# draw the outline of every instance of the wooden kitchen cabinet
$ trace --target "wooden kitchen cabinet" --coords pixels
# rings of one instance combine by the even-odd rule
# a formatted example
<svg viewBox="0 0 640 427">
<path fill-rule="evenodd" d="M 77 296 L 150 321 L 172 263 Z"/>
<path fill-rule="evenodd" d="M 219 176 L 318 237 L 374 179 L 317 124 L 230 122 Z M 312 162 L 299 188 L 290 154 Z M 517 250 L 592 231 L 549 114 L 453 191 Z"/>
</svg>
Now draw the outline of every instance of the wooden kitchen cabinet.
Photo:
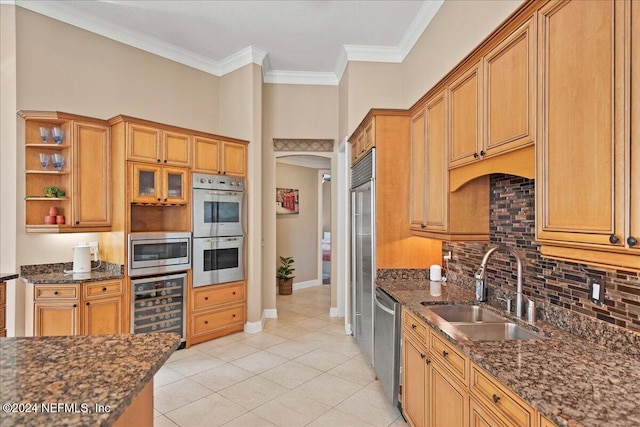
<svg viewBox="0 0 640 427">
<path fill-rule="evenodd" d="M 435 94 L 425 102 L 425 107 L 412 116 L 411 133 L 412 156 L 411 161 L 411 215 L 410 228 L 413 234 L 440 240 L 453 241 L 488 240 L 489 230 L 489 181 L 486 175 L 470 181 L 455 191 L 450 191 L 449 172 L 447 165 L 448 151 L 447 100 L 445 90 Z"/>
<path fill-rule="evenodd" d="M 195 344 L 233 333 L 243 331 L 246 318 L 246 282 L 239 281 L 226 284 L 194 287 L 189 295 L 188 308 L 188 339 L 189 345 Z"/>
<path fill-rule="evenodd" d="M 595 2 L 550 2 L 540 9 L 538 17 L 539 56 L 538 97 L 541 101 L 538 108 L 537 180 L 540 184 L 536 191 L 536 229 L 543 256 L 596 265 L 639 269 L 638 248 L 640 213 L 638 178 L 639 169 L 638 152 L 638 125 L 634 119 L 640 106 L 638 84 L 640 59 L 639 8 L 635 3 L 610 0 Z"/>
<path fill-rule="evenodd" d="M 25 120 L 25 219 L 26 231 L 30 233 L 87 232 L 109 231 L 111 227 L 112 204 L 111 197 L 111 158 L 110 129 L 107 123 L 102 120 L 59 112 L 19 111 L 18 115 Z M 63 141 L 56 145 L 51 137 L 45 144 L 40 137 L 40 127 L 48 128 L 50 133 L 53 127 L 60 127 L 64 133 Z M 45 169 L 40 163 L 39 154 L 64 156 L 64 166 L 59 171 L 54 168 L 52 159 Z M 56 207 L 60 215 L 64 216 L 64 223 L 48 225 L 44 223 L 51 207 Z M 45 197 L 45 188 L 53 186 L 65 192 L 64 196 Z"/>
<path fill-rule="evenodd" d="M 126 126 L 127 154 L 127 160 L 133 161 L 162 164 L 187 167 L 191 166 L 191 137 L 187 134 L 182 133 L 146 124 L 133 122 L 127 122 Z"/>
<path fill-rule="evenodd" d="M 426 341 L 415 335 L 416 330 L 426 330 L 426 326 L 421 322 L 414 319 L 411 315 L 407 315 L 408 311 L 403 310 L 403 325 L 402 332 L 403 336 L 402 359 L 402 407 L 403 413 L 409 424 L 414 427 L 425 427 L 427 423 L 428 405 L 429 401 L 428 396 L 428 388 L 430 371 L 428 367 L 427 351 Z M 416 328 L 412 327 L 416 324 Z"/>
<path fill-rule="evenodd" d="M 6 337 L 6 282 L 0 282 L 0 337 Z"/>
<path fill-rule="evenodd" d="M 33 302 L 27 305 L 28 309 L 26 315 L 27 323 L 26 327 L 27 335 L 38 336 L 113 334 L 124 333 L 123 321 L 124 295 L 122 280 L 91 282 L 80 284 L 27 284 L 27 301 Z"/>
<path fill-rule="evenodd" d="M 442 368 L 433 358 L 431 363 L 429 364 L 430 368 L 429 396 L 430 402 L 428 405 L 429 426 L 436 427 L 465 427 L 469 425 L 469 395 L 465 385 L 459 384 L 454 377 L 449 374 L 447 370 Z"/>
<path fill-rule="evenodd" d="M 153 165 L 144 163 L 136 163 L 130 162 L 130 171 L 132 190 L 131 203 L 163 204 L 186 205 L 189 201 L 189 169 L 183 168 Z"/>
<path fill-rule="evenodd" d="M 483 96 L 482 63 L 478 61 L 453 80 L 448 86 L 447 94 L 449 109 L 448 113 L 450 130 L 449 141 L 449 167 L 453 168 L 473 161 L 485 155 L 482 139 L 483 135 L 482 129 L 483 123 Z"/>
<path fill-rule="evenodd" d="M 202 136 L 194 136 L 194 156 L 193 163 L 195 172 L 215 174 L 242 177 L 246 177 L 246 144 L 239 142 L 228 141 L 221 139 L 214 139 Z"/>
</svg>

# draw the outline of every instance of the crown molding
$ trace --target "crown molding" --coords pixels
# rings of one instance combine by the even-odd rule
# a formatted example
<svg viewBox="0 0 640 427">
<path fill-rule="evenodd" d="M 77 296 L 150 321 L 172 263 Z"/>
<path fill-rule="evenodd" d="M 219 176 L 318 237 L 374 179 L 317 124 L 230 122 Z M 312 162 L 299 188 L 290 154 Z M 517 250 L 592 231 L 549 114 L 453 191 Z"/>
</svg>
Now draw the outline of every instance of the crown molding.
<svg viewBox="0 0 640 427">
<path fill-rule="evenodd" d="M 336 86 L 339 82 L 335 73 L 333 72 L 304 72 L 280 70 L 270 70 L 263 74 L 264 83 L 283 84 L 316 85 L 331 85 Z"/>
<path fill-rule="evenodd" d="M 323 85 L 338 85 L 345 71 L 349 61 L 399 63 L 404 60 L 445 0 L 426 0 L 404 35 L 398 46 L 382 46 L 344 45 L 339 54 L 334 72 L 305 72 L 270 69 L 267 52 L 253 46 L 249 46 L 219 61 L 214 60 L 115 23 L 104 20 L 92 15 L 77 11 L 60 0 L 0 0 L 1 4 L 13 4 L 125 44 L 217 76 L 225 75 L 251 63 L 262 66 L 264 83 Z"/>
</svg>

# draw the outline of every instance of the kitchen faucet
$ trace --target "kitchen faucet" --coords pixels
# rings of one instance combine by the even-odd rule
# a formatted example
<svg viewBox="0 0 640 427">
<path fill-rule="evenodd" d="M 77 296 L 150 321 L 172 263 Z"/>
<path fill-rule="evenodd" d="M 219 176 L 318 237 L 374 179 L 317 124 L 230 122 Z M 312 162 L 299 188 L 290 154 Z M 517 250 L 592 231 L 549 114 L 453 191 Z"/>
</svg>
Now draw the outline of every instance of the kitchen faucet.
<svg viewBox="0 0 640 427">
<path fill-rule="evenodd" d="M 518 254 L 511 248 L 504 246 L 497 246 L 489 249 L 484 255 L 479 268 L 475 275 L 476 283 L 476 299 L 479 301 L 486 301 L 486 265 L 490 257 L 499 250 L 502 250 L 511 254 L 517 259 L 517 282 L 516 305 L 516 311 L 515 313 L 517 317 L 523 317 L 523 295 L 522 291 L 523 287 L 522 282 L 522 262 Z"/>
</svg>

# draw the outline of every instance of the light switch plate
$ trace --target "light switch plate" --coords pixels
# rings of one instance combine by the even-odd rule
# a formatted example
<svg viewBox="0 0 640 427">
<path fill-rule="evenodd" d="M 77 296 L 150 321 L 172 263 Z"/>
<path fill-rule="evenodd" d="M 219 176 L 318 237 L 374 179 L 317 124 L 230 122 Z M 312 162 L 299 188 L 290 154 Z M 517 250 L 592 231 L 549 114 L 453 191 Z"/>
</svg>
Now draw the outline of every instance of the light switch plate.
<svg viewBox="0 0 640 427">
<path fill-rule="evenodd" d="M 589 277 L 587 279 L 587 283 L 589 286 L 589 298 L 592 303 L 602 306 L 604 303 L 604 285 L 597 280 Z"/>
</svg>

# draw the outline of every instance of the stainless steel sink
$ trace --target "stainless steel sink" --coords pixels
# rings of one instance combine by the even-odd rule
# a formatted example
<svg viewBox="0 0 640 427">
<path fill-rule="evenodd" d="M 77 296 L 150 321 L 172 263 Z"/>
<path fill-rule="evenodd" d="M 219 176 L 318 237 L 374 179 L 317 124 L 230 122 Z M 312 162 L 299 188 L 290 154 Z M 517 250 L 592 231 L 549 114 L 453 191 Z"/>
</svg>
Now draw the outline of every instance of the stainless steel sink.
<svg viewBox="0 0 640 427">
<path fill-rule="evenodd" d="M 486 323 L 507 322 L 507 319 L 491 311 L 478 306 L 470 305 L 443 305 L 439 306 L 430 306 L 429 310 L 433 312 L 445 320 L 451 323 L 472 323 L 481 322 Z"/>
<path fill-rule="evenodd" d="M 467 324 L 454 324 L 455 328 L 468 337 L 473 340 L 490 340 L 494 341 L 505 340 L 523 340 L 542 339 L 543 337 L 537 334 L 519 326 L 513 323 L 471 323 Z"/>
</svg>

